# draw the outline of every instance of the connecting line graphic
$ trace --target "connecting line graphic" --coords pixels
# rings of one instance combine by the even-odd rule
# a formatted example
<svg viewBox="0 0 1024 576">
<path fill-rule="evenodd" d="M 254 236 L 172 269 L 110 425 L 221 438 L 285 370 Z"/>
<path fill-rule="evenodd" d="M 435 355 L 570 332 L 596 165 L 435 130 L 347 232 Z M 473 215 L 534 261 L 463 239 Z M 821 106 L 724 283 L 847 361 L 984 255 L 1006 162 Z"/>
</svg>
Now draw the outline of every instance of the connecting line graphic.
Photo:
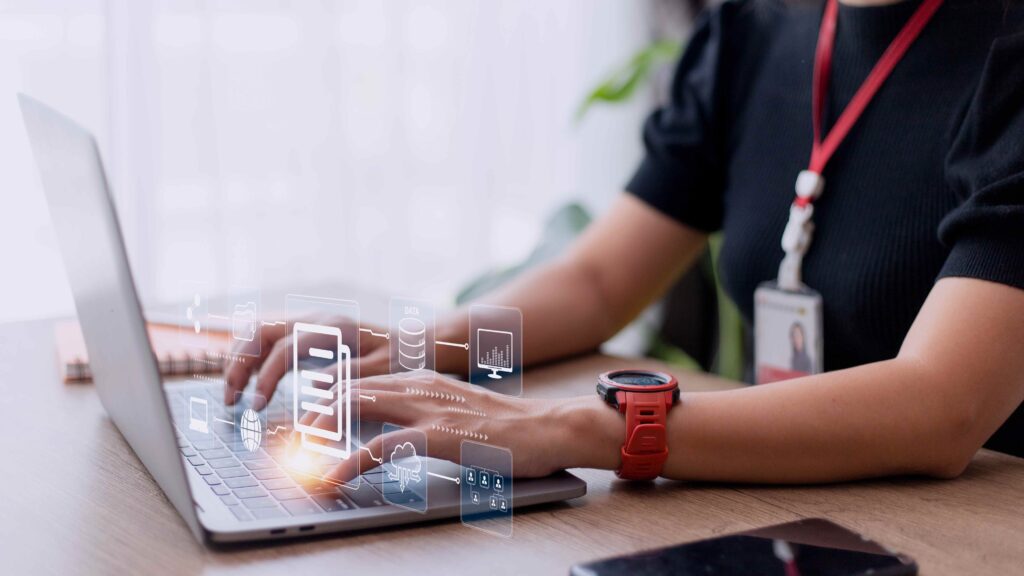
<svg viewBox="0 0 1024 576">
<path fill-rule="evenodd" d="M 469 349 L 469 343 L 457 343 L 437 340 L 434 342 L 438 345 L 448 346 L 450 347 L 461 348 L 468 351 Z"/>
<path fill-rule="evenodd" d="M 262 326 L 269 326 L 286 325 L 286 322 L 282 321 L 261 321 Z"/>
<path fill-rule="evenodd" d="M 374 332 L 370 329 L 366 328 L 360 328 L 360 332 L 364 332 L 370 334 L 371 336 L 383 338 L 390 341 L 390 335 L 388 332 L 382 333 L 378 333 Z"/>
<path fill-rule="evenodd" d="M 276 425 L 272 431 L 268 425 L 267 435 L 276 435 L 279 431 L 283 430 L 287 430 L 287 427 L 280 425 Z M 231 421 L 222 419 L 216 416 L 212 418 L 214 421 L 230 425 L 235 427 L 235 423 Z"/>
<path fill-rule="evenodd" d="M 366 400 L 371 400 L 369 401 L 375 402 L 377 398 L 373 395 L 367 395 L 359 394 L 360 398 Z"/>
<path fill-rule="evenodd" d="M 375 462 L 379 464 L 383 464 L 383 459 L 381 458 L 374 457 L 371 450 L 366 446 L 360 446 L 360 450 L 365 450 L 370 456 L 371 459 Z"/>
<path fill-rule="evenodd" d="M 453 482 L 458 485 L 460 482 L 460 478 L 456 477 L 450 477 L 428 471 L 426 475 L 446 480 Z"/>
<path fill-rule="evenodd" d="M 230 321 L 231 319 L 230 317 L 221 315 L 211 314 L 207 314 L 208 318 L 218 319 L 219 320 Z"/>
</svg>

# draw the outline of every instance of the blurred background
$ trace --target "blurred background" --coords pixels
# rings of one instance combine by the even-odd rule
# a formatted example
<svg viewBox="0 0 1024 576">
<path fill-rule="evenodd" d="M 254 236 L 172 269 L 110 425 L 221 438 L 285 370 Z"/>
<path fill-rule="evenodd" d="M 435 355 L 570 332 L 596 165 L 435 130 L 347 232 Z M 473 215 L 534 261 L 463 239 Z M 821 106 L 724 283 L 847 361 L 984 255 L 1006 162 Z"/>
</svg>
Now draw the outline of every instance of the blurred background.
<svg viewBox="0 0 1024 576">
<path fill-rule="evenodd" d="M 671 0 L 412 0 L 276 1 L 0 0 L 0 148 L 4 176 L 0 263 L 0 321 L 71 314 L 73 305 L 15 96 L 21 90 L 74 117 L 96 134 L 110 177 L 134 272 L 146 306 L 182 298 L 183 281 L 204 280 L 219 288 L 240 284 L 284 291 L 337 282 L 448 304 L 483 275 L 520 264 L 544 239 L 546 221 L 575 201 L 582 214 L 599 214 L 621 190 L 641 156 L 640 126 L 658 100 L 695 8 L 689 1 Z"/>
</svg>

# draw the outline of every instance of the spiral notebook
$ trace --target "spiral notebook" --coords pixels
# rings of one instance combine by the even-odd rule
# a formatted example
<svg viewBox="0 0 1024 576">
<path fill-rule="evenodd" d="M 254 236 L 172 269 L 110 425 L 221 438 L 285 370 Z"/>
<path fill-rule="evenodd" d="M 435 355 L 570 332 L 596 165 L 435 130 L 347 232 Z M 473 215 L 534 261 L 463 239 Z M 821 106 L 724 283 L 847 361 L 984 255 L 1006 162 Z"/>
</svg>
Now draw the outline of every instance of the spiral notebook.
<svg viewBox="0 0 1024 576">
<path fill-rule="evenodd" d="M 186 376 L 194 374 L 220 374 L 223 359 L 230 351 L 230 334 L 225 331 L 209 331 L 200 336 L 182 330 L 179 325 L 149 322 L 147 328 L 153 351 L 158 361 L 160 374 L 164 376 Z M 92 377 L 85 344 L 79 325 L 74 320 L 57 323 L 55 329 L 56 347 L 62 380 L 67 383 L 90 382 Z"/>
</svg>

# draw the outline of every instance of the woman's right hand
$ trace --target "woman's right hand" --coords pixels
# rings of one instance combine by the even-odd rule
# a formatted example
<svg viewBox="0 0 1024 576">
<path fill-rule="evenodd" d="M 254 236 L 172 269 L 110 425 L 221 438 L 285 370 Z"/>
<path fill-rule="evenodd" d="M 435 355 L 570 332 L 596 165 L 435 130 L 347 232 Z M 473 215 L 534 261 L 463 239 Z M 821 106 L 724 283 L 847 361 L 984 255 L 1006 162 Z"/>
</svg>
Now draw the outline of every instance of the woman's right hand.
<svg viewBox="0 0 1024 576">
<path fill-rule="evenodd" d="M 262 409 L 261 399 L 268 400 L 272 397 L 281 378 L 291 370 L 293 336 L 290 322 L 285 325 L 263 326 L 260 335 L 258 356 L 253 342 L 237 342 L 224 365 L 225 393 L 224 399 L 225 405 L 234 405 L 237 395 L 245 389 L 252 375 L 257 374 L 254 405 L 257 410 Z M 369 335 L 360 330 L 359 357 L 352 360 L 354 371 L 362 376 L 370 376 L 389 373 L 389 348 L 387 339 Z M 352 329 L 351 321 L 346 319 L 320 320 L 316 323 Z M 365 326 L 375 333 L 385 333 L 386 329 L 373 326 Z M 303 338 L 315 338 L 316 334 L 302 334 Z M 253 349 L 251 354 L 246 348 Z"/>
</svg>

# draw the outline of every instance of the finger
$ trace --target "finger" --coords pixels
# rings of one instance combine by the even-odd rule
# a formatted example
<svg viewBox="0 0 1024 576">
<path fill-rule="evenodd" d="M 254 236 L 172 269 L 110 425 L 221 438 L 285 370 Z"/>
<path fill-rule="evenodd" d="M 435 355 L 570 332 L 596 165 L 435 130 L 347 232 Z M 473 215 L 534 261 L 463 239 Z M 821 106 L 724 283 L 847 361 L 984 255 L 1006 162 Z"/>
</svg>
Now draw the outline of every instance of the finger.
<svg viewBox="0 0 1024 576">
<path fill-rule="evenodd" d="M 324 475 L 326 481 L 336 483 L 346 483 L 390 460 L 388 451 L 398 445 L 409 442 L 416 446 L 420 446 L 419 455 L 426 456 L 422 448 L 425 436 L 425 432 L 415 429 L 402 429 L 377 436 L 369 442 L 352 457 L 340 462 L 330 471 Z"/>
<path fill-rule="evenodd" d="M 284 326 L 274 326 L 261 329 L 257 348 L 256 343 L 236 341 L 232 348 L 231 353 L 224 369 L 225 379 L 225 384 L 224 400 L 226 405 L 233 405 L 237 395 L 245 389 L 253 372 L 259 368 L 275 342 L 286 335 L 287 331 Z"/>
<path fill-rule="evenodd" d="M 412 398 L 403 393 L 382 391 L 374 391 L 370 393 L 352 391 L 350 394 L 353 407 L 352 412 L 358 413 L 360 420 L 380 422 L 388 422 L 402 426 L 411 425 L 423 417 L 427 410 L 428 399 L 416 397 Z M 326 430 L 335 428 L 337 424 L 336 410 L 332 410 L 330 414 L 319 414 L 312 411 L 306 412 L 300 420 L 300 424 Z"/>
<path fill-rule="evenodd" d="M 368 350 L 364 348 L 360 349 L 360 356 L 352 360 L 353 373 L 363 377 L 382 375 L 387 374 L 390 368 L 389 347 L 380 347 Z"/>
<path fill-rule="evenodd" d="M 289 369 L 291 362 L 292 336 L 287 336 L 275 342 L 271 350 L 267 355 L 261 366 L 257 375 L 256 391 L 258 395 L 252 403 L 255 410 L 260 410 L 273 394 L 280 379 Z"/>
</svg>

